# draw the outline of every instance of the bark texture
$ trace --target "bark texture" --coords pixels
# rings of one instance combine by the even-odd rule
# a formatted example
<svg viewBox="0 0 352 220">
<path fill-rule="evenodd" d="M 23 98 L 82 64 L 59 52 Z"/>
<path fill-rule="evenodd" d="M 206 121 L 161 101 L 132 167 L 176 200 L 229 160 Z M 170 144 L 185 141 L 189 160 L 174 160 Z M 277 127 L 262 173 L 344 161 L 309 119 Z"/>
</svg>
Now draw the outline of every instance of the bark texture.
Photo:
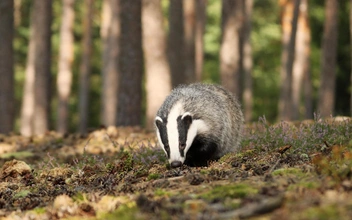
<svg viewBox="0 0 352 220">
<path fill-rule="evenodd" d="M 335 93 L 336 71 L 337 47 L 338 20 L 338 0 L 325 0 L 325 18 L 323 38 L 322 42 L 321 75 L 319 91 L 318 98 L 318 112 L 322 117 L 326 117 L 334 114 L 335 100 Z"/>
<path fill-rule="evenodd" d="M 241 23 L 242 1 L 224 0 L 222 2 L 222 35 L 220 51 L 220 68 L 221 84 L 227 89 L 239 97 L 240 91 L 240 33 Z"/>
<path fill-rule="evenodd" d="M 13 45 L 14 29 L 14 4 L 13 0 L 2 0 L 0 3 L 0 34 L 1 38 L 0 43 L 0 103 L 0 133 L 8 133 L 13 130 L 14 120 L 14 57 Z"/>
<path fill-rule="evenodd" d="M 118 112 L 117 125 L 124 126 L 128 126 L 141 125 L 142 105 L 142 86 L 143 64 L 143 55 L 141 41 L 142 43 L 141 16 L 141 1 L 120 0 L 121 6 L 121 19 L 120 58 L 120 70 L 121 72 L 119 81 Z"/>
<path fill-rule="evenodd" d="M 60 36 L 60 44 L 59 51 L 58 70 L 57 82 L 58 98 L 58 112 L 57 127 L 57 131 L 61 133 L 66 133 L 68 129 L 69 109 L 69 98 L 71 93 L 72 79 L 72 65 L 74 57 L 74 39 L 73 35 L 74 15 L 74 0 L 63 0 L 63 4 L 61 21 Z"/>
<path fill-rule="evenodd" d="M 183 8 L 183 0 L 170 0 L 169 13 L 169 29 L 168 42 L 168 46 L 167 50 L 171 73 L 172 79 L 172 87 L 176 87 L 178 85 L 183 83 L 185 78 L 185 63 L 184 50 L 185 46 L 184 41 L 184 24 L 183 19 L 184 15 Z"/>
<path fill-rule="evenodd" d="M 282 44 L 281 67 L 280 74 L 281 82 L 280 87 L 279 110 L 279 120 L 292 120 L 292 75 L 294 58 L 297 27 L 298 20 L 299 8 L 300 0 L 283 0 L 279 2 L 282 4 L 282 15 L 281 19 L 282 31 Z"/>
<path fill-rule="evenodd" d="M 34 0 L 31 16 L 30 39 L 25 74 L 26 80 L 25 78 L 24 92 L 21 113 L 21 126 L 20 130 L 22 135 L 27 136 L 44 134 L 48 129 L 49 124 L 48 122 L 50 102 L 50 90 L 51 74 L 50 70 L 51 64 L 51 30 L 52 8 L 52 1 L 50 0 L 43 1 L 39 0 Z"/>
<path fill-rule="evenodd" d="M 101 123 L 106 126 L 116 125 L 117 121 L 118 95 L 119 76 L 120 72 L 119 67 L 119 62 L 120 48 L 119 44 L 120 38 L 120 0 L 104 0 L 103 4 L 101 36 L 103 41 L 103 54 L 102 61 L 103 59 L 102 80 L 103 81 L 102 88 L 102 94 L 101 117 Z"/>
<path fill-rule="evenodd" d="M 243 79 L 243 93 L 242 93 L 244 105 L 244 111 L 245 121 L 248 122 L 252 121 L 253 103 L 252 70 L 253 63 L 252 65 L 252 51 L 251 38 L 251 34 L 252 24 L 251 26 L 252 16 L 253 0 L 243 0 L 243 12 L 244 16 L 243 17 L 242 42 L 242 57 Z"/>
<path fill-rule="evenodd" d="M 90 63 L 92 50 L 92 30 L 93 8 L 93 0 L 86 0 L 84 4 L 85 8 L 84 18 L 83 25 L 83 38 L 82 45 L 83 51 L 81 59 L 79 75 L 79 115 L 80 119 L 79 124 L 79 132 L 83 134 L 87 132 L 88 120 L 88 112 L 89 106 L 88 108 L 89 98 L 89 76 L 91 72 L 91 67 Z"/>
</svg>

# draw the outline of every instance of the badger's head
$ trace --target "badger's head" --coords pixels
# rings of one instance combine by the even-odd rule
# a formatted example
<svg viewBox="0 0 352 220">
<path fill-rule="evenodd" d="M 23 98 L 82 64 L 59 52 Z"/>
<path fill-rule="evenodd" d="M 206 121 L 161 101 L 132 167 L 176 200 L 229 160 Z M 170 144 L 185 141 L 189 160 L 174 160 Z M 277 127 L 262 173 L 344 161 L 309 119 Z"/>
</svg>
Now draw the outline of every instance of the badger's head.
<svg viewBox="0 0 352 220">
<path fill-rule="evenodd" d="M 181 166 L 184 162 L 186 158 L 187 153 L 191 146 L 194 140 L 197 135 L 204 132 L 208 130 L 207 126 L 203 120 L 194 118 L 190 112 L 185 112 L 180 104 L 176 104 L 170 111 L 167 118 L 161 118 L 160 116 L 156 116 L 155 121 L 157 137 L 160 144 L 162 148 L 165 152 L 168 158 L 170 164 L 173 168 Z"/>
</svg>

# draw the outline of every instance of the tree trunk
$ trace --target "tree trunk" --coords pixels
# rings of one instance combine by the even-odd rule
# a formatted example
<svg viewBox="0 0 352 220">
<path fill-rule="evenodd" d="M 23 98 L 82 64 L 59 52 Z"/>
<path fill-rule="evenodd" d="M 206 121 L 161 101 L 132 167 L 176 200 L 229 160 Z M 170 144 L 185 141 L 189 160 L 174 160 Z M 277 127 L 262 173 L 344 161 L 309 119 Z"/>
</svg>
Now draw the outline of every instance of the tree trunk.
<svg viewBox="0 0 352 220">
<path fill-rule="evenodd" d="M 13 130 L 14 118 L 14 72 L 13 47 L 14 25 L 14 5 L 13 0 L 2 0 L 0 3 L 0 34 L 1 38 L 0 43 L 0 103 L 0 133 L 8 133 Z"/>
<path fill-rule="evenodd" d="M 253 0 L 243 0 L 243 10 L 244 14 L 243 19 L 242 40 L 242 64 L 244 81 L 243 92 L 244 112 L 245 119 L 248 123 L 252 120 L 253 108 L 253 98 L 252 75 L 252 68 L 253 64 L 251 38 L 252 22 L 252 18 Z"/>
<path fill-rule="evenodd" d="M 22 0 L 14 0 L 14 23 L 15 27 L 19 27 L 19 26 L 21 23 L 21 10 Z"/>
<path fill-rule="evenodd" d="M 224 0 L 222 2 L 222 35 L 220 53 L 220 68 L 221 84 L 230 91 L 239 97 L 240 91 L 240 37 L 241 19 L 241 7 L 242 1 Z"/>
<path fill-rule="evenodd" d="M 58 112 L 57 127 L 57 131 L 61 133 L 66 133 L 68 128 L 69 106 L 69 99 L 71 91 L 72 81 L 72 64 L 74 57 L 74 42 L 73 35 L 74 13 L 74 0 L 63 0 L 62 15 L 61 21 L 60 36 L 60 43 L 58 65 L 57 85 L 58 93 Z"/>
<path fill-rule="evenodd" d="M 335 92 L 336 70 L 337 49 L 337 45 L 338 21 L 338 1 L 334 0 L 325 0 L 325 18 L 323 38 L 322 45 L 322 51 L 321 66 L 322 66 L 318 101 L 318 111 L 322 117 L 326 117 L 333 114 L 335 103 Z"/>
<path fill-rule="evenodd" d="M 253 0 L 243 0 L 243 10 L 244 14 L 243 18 L 244 18 L 243 24 L 242 35 L 242 64 L 244 81 L 243 94 L 244 108 L 244 112 L 245 120 L 249 123 L 252 119 L 253 103 L 253 99 L 252 76 L 252 57 L 251 34 L 251 24 L 252 16 Z"/>
<path fill-rule="evenodd" d="M 172 81 L 172 86 L 175 87 L 178 85 L 183 83 L 185 78 L 185 66 L 184 47 L 185 49 L 184 40 L 183 5 L 183 0 L 170 0 L 169 13 L 169 29 L 168 42 L 168 46 L 167 50 L 171 73 Z"/>
<path fill-rule="evenodd" d="M 308 4 L 307 0 L 301 0 L 299 8 L 300 9 L 298 17 L 298 23 L 296 37 L 295 58 L 293 66 L 292 87 L 292 120 L 300 120 L 300 107 L 301 95 L 303 81 L 303 77 L 308 74 L 309 69 L 310 49 L 310 32 L 308 24 L 308 14 L 307 12 L 308 8 Z"/>
<path fill-rule="evenodd" d="M 195 72 L 195 35 L 196 21 L 195 23 L 196 17 L 196 0 L 183 0 L 184 12 L 184 38 L 185 46 L 184 50 L 185 64 L 185 77 L 183 83 L 189 84 L 190 83 L 195 82 L 196 77 Z"/>
<path fill-rule="evenodd" d="M 91 71 L 90 60 L 91 62 L 92 44 L 92 21 L 94 12 L 93 11 L 93 0 L 87 0 L 84 2 L 85 10 L 83 24 L 83 35 L 82 46 L 83 50 L 81 59 L 79 75 L 79 119 L 80 117 L 79 126 L 79 132 L 82 134 L 87 133 L 88 119 L 89 83 L 89 76 Z"/>
<path fill-rule="evenodd" d="M 142 13 L 143 29 L 143 43 L 145 60 L 146 78 L 146 96 L 147 106 L 146 113 L 147 117 L 146 126 L 149 130 L 153 129 L 154 120 L 157 110 L 162 104 L 164 100 L 171 90 L 171 78 L 169 65 L 167 61 L 166 46 L 166 41 L 163 23 L 163 17 L 161 4 L 161 0 L 143 0 L 143 9 Z"/>
<path fill-rule="evenodd" d="M 120 48 L 119 44 L 120 38 L 120 0 L 104 0 L 103 4 L 102 19 L 101 35 L 103 42 L 103 55 L 102 60 L 103 64 L 102 71 L 102 94 L 101 117 L 101 123 L 106 126 L 116 125 L 117 121 L 118 95 L 119 76 L 120 72 L 119 67 L 119 60 Z"/>
<path fill-rule="evenodd" d="M 311 32 L 308 14 L 308 9 L 309 5 L 307 0 L 302 0 L 306 6 L 305 15 L 305 32 L 304 30 L 305 38 L 305 54 L 306 60 L 303 72 L 304 72 L 303 80 L 304 92 L 304 110 L 305 118 L 308 119 L 312 119 L 313 117 L 313 88 L 312 84 L 311 67 L 310 63 L 311 49 L 310 45 L 311 43 Z"/>
<path fill-rule="evenodd" d="M 282 40 L 283 48 L 282 46 L 281 65 L 280 77 L 281 79 L 280 91 L 279 108 L 279 120 L 292 120 L 292 76 L 294 57 L 297 26 L 298 17 L 300 0 L 283 0 L 279 2 L 282 4 L 283 11 L 281 19 L 282 23 Z"/>
<path fill-rule="evenodd" d="M 48 121 L 50 98 L 50 87 L 51 45 L 51 19 L 52 1 L 50 0 L 43 1 L 39 0 L 35 0 L 33 6 L 31 17 L 31 25 L 30 40 L 27 60 L 25 85 L 21 113 L 21 134 L 28 136 L 35 134 L 40 135 L 45 133 L 48 129 Z"/>
<path fill-rule="evenodd" d="M 350 93 L 350 114 L 352 117 L 352 43 L 350 43 L 351 57 L 350 59 L 351 71 L 350 75 L 351 74 L 350 78 L 351 82 Z M 352 0 L 350 0 L 350 42 L 352 42 Z"/>
<path fill-rule="evenodd" d="M 141 125 L 141 117 L 142 113 L 141 109 L 142 101 L 142 86 L 143 64 L 143 59 L 141 29 L 141 1 L 121 0 L 121 19 L 120 58 L 120 71 L 121 71 L 119 83 L 118 115 L 117 124 L 123 126 Z"/>
<path fill-rule="evenodd" d="M 50 83 L 51 85 L 51 32 L 52 10 L 52 0 L 43 1 L 35 0 L 34 7 L 38 6 L 38 13 L 35 13 L 35 17 L 37 17 L 38 29 L 38 35 L 36 40 L 37 44 L 36 51 L 36 61 L 35 86 L 35 105 L 34 112 L 35 110 L 34 121 L 34 135 L 43 135 L 49 128 L 49 114 L 50 110 L 51 88 Z"/>
<path fill-rule="evenodd" d="M 206 16 L 206 8 L 207 0 L 196 0 L 196 14 L 195 35 L 195 69 L 196 81 L 200 82 L 202 79 L 203 72 L 204 58 L 204 36 L 205 32 Z"/>
</svg>

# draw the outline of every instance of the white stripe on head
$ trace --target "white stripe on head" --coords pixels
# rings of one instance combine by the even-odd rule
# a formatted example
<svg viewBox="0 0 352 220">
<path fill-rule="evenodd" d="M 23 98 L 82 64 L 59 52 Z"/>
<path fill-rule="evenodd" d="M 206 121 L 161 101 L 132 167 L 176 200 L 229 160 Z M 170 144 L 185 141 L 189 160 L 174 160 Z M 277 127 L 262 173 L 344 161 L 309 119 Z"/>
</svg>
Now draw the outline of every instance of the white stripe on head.
<svg viewBox="0 0 352 220">
<path fill-rule="evenodd" d="M 197 119 L 198 120 L 193 120 L 193 121 L 188 131 L 187 136 L 186 147 L 184 153 L 185 151 L 185 155 L 186 155 L 194 140 L 197 134 L 200 134 L 208 131 L 209 129 L 205 122 L 203 120 Z"/>
<path fill-rule="evenodd" d="M 170 155 L 169 162 L 176 161 L 180 161 L 183 163 L 185 159 L 181 157 L 179 149 L 179 134 L 177 124 L 177 118 L 181 115 L 183 114 L 184 110 L 181 102 L 177 102 L 172 108 L 169 113 L 167 121 L 167 129 L 169 141 L 170 151 Z"/>
</svg>

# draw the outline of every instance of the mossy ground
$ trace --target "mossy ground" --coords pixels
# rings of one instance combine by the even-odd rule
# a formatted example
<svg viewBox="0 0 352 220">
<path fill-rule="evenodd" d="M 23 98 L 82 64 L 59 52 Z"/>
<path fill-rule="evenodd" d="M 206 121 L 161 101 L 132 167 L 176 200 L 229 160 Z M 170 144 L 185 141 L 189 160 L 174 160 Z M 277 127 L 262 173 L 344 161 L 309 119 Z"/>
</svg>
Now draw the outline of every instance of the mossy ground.
<svg viewBox="0 0 352 220">
<path fill-rule="evenodd" d="M 349 219 L 352 213 L 352 121 L 348 119 L 340 121 L 330 119 L 292 124 L 284 122 L 276 125 L 268 125 L 263 118 L 260 122 L 247 127 L 240 152 L 228 154 L 206 167 L 183 167 L 176 169 L 169 169 L 163 151 L 156 147 L 154 134 L 146 132 L 138 128 L 111 128 L 94 131 L 87 136 L 75 135 L 68 135 L 64 137 L 52 132 L 43 137 L 27 138 L 14 135 L 1 136 L 0 151 L 0 217 L 7 219 L 27 218 L 32 219 L 161 219 L 233 219 L 253 217 L 264 219 Z"/>
</svg>

